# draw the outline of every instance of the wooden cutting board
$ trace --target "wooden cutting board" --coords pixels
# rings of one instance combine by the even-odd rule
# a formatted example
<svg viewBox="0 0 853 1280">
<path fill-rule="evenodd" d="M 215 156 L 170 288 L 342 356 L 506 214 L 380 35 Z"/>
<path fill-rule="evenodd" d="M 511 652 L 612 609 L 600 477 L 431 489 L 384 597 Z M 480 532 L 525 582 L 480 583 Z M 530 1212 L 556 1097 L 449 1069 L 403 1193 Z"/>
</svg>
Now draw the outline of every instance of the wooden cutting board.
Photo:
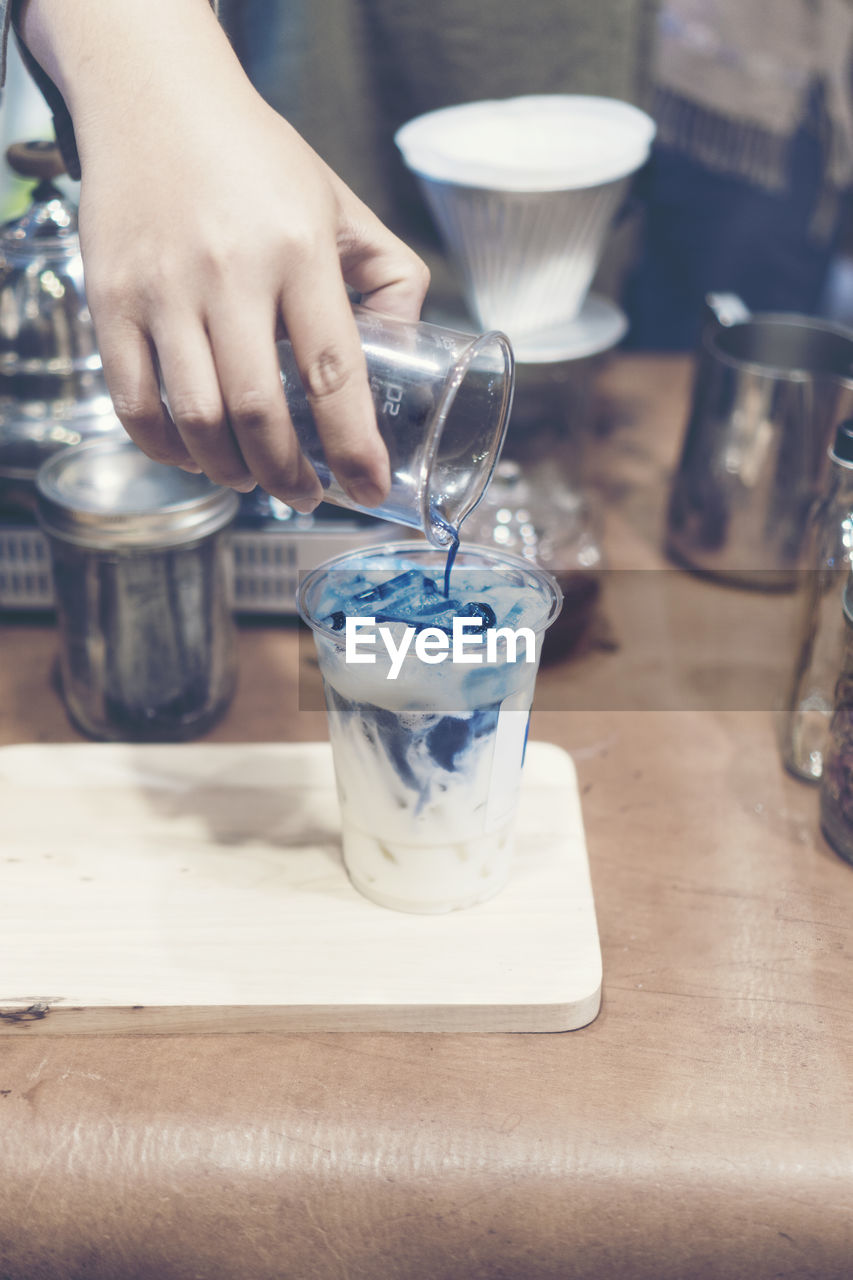
<svg viewBox="0 0 853 1280">
<path fill-rule="evenodd" d="M 529 743 L 518 818 L 517 853 L 510 885 L 490 903 L 440 917 L 395 913 L 366 901 L 350 886 L 341 859 L 334 779 L 329 744 L 29 745 L 0 748 L 0 1031 L 11 1034 L 320 1030 L 557 1031 L 576 1029 L 594 1019 L 600 1007 L 601 959 L 575 772 L 570 756 L 552 744 Z"/>
</svg>

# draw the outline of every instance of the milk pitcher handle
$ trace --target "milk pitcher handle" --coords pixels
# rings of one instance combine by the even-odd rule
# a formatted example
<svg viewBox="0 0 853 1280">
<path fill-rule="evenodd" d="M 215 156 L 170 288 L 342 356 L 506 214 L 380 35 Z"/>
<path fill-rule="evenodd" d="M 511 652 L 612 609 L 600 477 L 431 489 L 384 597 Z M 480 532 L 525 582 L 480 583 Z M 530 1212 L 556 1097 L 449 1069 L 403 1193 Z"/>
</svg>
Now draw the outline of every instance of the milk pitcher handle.
<svg viewBox="0 0 853 1280">
<path fill-rule="evenodd" d="M 748 320 L 752 317 L 752 313 L 743 301 L 737 294 L 729 292 L 709 292 L 705 297 L 705 319 L 716 326 L 725 328 Z"/>
</svg>

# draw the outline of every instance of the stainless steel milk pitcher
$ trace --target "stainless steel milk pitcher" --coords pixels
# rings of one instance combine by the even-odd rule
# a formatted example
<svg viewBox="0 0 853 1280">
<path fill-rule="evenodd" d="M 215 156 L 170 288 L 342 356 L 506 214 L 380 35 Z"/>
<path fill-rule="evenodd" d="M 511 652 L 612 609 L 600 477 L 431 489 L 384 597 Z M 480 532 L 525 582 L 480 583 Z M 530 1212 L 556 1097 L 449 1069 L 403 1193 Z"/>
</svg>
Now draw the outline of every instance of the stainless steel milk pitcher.
<svg viewBox="0 0 853 1280">
<path fill-rule="evenodd" d="M 672 487 L 667 520 L 667 550 L 673 558 L 691 568 L 744 586 L 787 589 L 793 586 L 809 509 L 822 488 L 829 446 L 838 422 L 853 413 L 853 329 L 792 313 L 752 313 L 733 295 L 708 295 L 709 315 L 699 353 L 689 419 Z"/>
</svg>

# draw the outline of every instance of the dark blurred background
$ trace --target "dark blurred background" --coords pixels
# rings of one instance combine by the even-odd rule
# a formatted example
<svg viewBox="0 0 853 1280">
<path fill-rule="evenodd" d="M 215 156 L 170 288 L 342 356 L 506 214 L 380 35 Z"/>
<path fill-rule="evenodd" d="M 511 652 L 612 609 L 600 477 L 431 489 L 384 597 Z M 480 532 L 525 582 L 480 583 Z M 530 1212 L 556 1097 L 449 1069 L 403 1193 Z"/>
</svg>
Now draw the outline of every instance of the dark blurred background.
<svg viewBox="0 0 853 1280">
<path fill-rule="evenodd" d="M 594 287 L 622 304 L 631 324 L 624 346 L 648 350 L 691 350 L 698 339 L 703 297 L 709 290 L 737 292 L 752 310 L 795 311 L 853 319 L 851 196 L 853 176 L 853 111 L 850 104 L 853 7 L 849 0 L 596 0 L 526 0 L 525 4 L 476 0 L 329 0 L 320 7 L 307 0 L 226 0 L 222 10 L 236 48 L 258 87 L 379 215 L 423 253 L 433 269 L 433 300 L 445 311 L 460 302 L 457 281 L 447 269 L 423 204 L 393 145 L 393 131 L 406 119 L 435 107 L 488 97 L 555 92 L 598 94 L 625 99 L 647 109 L 659 126 L 652 160 L 637 177 Z"/>
<path fill-rule="evenodd" d="M 691 351 L 697 343 L 704 295 L 711 290 L 737 292 L 752 310 L 795 311 L 853 321 L 853 289 L 851 47 L 853 40 L 853 0 L 595 0 L 489 0 L 323 0 L 221 0 L 220 13 L 238 53 L 257 87 L 378 215 L 428 259 L 433 272 L 432 305 L 443 314 L 465 309 L 457 274 L 447 263 L 414 181 L 400 161 L 392 136 L 402 122 L 432 108 L 481 98 L 556 92 L 596 94 L 624 99 L 648 110 L 659 126 L 652 159 L 636 177 L 593 287 L 623 306 L 631 325 L 623 346 L 641 350 Z M 13 62 L 2 117 L 3 140 L 51 133 L 46 108 Z M 4 201 L 7 218 L 21 197 L 12 185 Z"/>
</svg>

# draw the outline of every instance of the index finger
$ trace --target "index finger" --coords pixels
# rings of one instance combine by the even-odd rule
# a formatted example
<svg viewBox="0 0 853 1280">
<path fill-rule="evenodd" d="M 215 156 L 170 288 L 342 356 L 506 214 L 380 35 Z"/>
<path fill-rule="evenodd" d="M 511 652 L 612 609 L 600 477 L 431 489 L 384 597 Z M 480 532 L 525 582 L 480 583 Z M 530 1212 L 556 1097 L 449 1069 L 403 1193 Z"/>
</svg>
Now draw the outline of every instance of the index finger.
<svg viewBox="0 0 853 1280">
<path fill-rule="evenodd" d="M 378 429 L 374 404 L 369 388 L 365 358 L 337 259 L 333 259 L 330 264 L 292 273 L 281 299 L 282 316 L 329 467 L 350 498 L 359 505 L 371 507 L 379 505 L 390 490 L 390 469 L 387 451 Z"/>
</svg>

